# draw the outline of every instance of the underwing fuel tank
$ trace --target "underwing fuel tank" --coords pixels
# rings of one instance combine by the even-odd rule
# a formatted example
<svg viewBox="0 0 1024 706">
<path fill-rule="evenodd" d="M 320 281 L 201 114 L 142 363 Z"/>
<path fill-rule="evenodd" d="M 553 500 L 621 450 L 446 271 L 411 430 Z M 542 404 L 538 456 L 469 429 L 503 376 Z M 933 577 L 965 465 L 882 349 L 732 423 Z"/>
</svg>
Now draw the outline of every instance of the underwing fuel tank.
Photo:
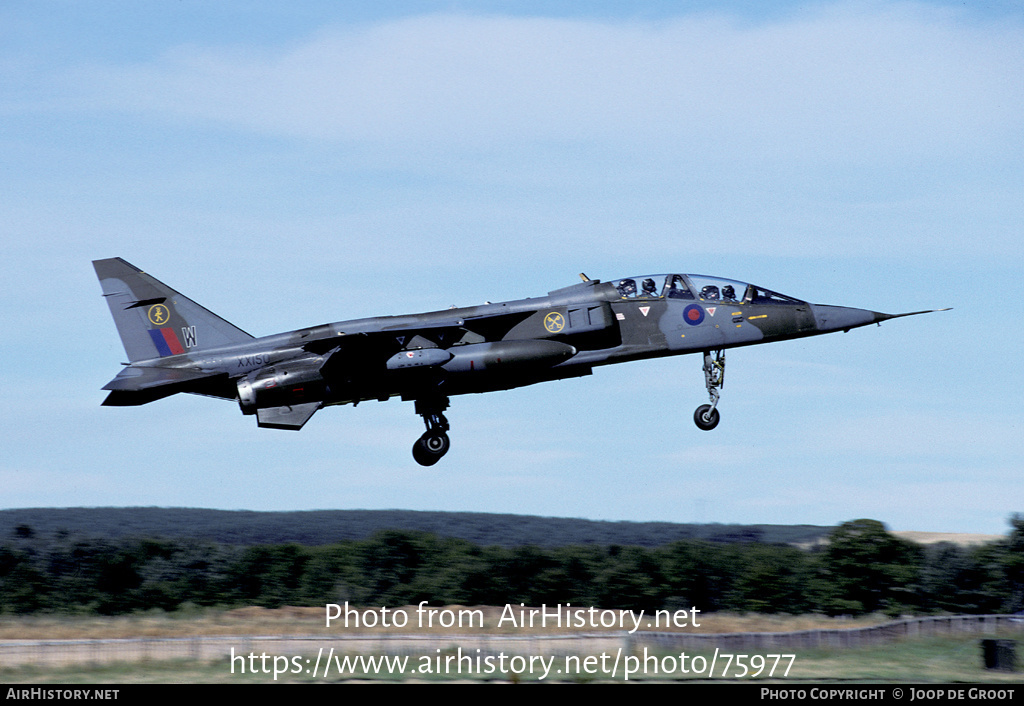
<svg viewBox="0 0 1024 706">
<path fill-rule="evenodd" d="M 516 370 L 551 367 L 567 360 L 576 354 L 576 348 L 564 343 L 548 340 L 512 340 L 471 344 L 448 349 L 453 355 L 452 359 L 441 367 L 446 371 L 456 373 L 477 372 L 487 370 Z"/>
<path fill-rule="evenodd" d="M 434 367 L 442 365 L 451 360 L 453 356 L 448 350 L 437 348 L 422 348 L 402 351 L 391 357 L 386 363 L 387 370 L 398 370 L 421 367 Z"/>
</svg>

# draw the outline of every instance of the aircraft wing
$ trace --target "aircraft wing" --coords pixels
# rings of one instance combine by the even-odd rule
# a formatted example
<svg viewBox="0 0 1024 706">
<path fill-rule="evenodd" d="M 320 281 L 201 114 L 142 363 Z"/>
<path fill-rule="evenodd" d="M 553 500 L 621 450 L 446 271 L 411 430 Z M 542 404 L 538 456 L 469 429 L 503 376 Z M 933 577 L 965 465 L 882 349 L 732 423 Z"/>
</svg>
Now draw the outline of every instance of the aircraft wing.
<svg viewBox="0 0 1024 706">
<path fill-rule="evenodd" d="M 302 347 L 307 351 L 323 354 L 333 350 L 349 348 L 357 351 L 361 348 L 386 349 L 400 350 L 417 335 L 442 347 L 457 341 L 468 331 L 482 336 L 485 341 L 499 340 L 517 324 L 534 314 L 533 310 L 516 312 L 504 312 L 488 315 L 444 318 L 412 323 L 406 322 L 364 331 L 357 331 L 345 336 L 324 338 L 311 341 Z"/>
<path fill-rule="evenodd" d="M 458 329 L 475 333 L 489 340 L 499 339 L 517 324 L 534 314 L 535 310 L 513 312 L 504 312 L 474 316 L 458 317 L 427 322 L 416 326 L 402 325 L 397 326 L 393 329 L 387 328 L 380 333 L 393 333 L 397 331 L 401 331 L 418 333 L 424 331 L 443 329 Z"/>
</svg>

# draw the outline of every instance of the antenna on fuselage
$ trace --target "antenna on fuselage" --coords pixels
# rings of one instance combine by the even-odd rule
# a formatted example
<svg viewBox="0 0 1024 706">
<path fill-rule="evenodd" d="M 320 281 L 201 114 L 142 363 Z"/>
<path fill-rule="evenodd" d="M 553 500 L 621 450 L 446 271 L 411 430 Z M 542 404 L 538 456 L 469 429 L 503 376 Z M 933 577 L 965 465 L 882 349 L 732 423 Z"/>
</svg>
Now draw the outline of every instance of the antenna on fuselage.
<svg viewBox="0 0 1024 706">
<path fill-rule="evenodd" d="M 591 281 L 589 277 L 585 274 L 581 272 L 580 274 L 579 272 L 579 276 L 584 283 L 588 283 Z"/>
</svg>

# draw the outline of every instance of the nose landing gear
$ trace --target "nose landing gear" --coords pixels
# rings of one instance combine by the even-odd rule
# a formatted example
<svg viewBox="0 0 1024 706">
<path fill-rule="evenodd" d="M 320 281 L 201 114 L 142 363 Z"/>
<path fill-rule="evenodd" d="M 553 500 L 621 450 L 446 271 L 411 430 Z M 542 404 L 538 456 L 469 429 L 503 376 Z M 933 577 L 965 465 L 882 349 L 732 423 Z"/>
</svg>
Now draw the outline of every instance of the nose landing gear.
<svg viewBox="0 0 1024 706">
<path fill-rule="evenodd" d="M 720 420 L 720 414 L 716 408 L 720 397 L 719 389 L 724 385 L 725 359 L 724 350 L 716 350 L 713 359 L 710 351 L 704 352 L 704 362 L 703 367 L 706 386 L 711 400 L 711 404 L 702 405 L 695 410 L 694 417 L 694 423 L 702 430 L 709 431 L 715 428 Z"/>
<path fill-rule="evenodd" d="M 412 454 L 417 463 L 423 466 L 431 466 L 437 463 L 448 451 L 450 447 L 450 442 L 447 432 L 450 426 L 443 412 L 448 406 L 448 397 L 443 397 L 430 401 L 416 400 L 416 413 L 423 417 L 426 427 L 426 431 L 413 445 Z"/>
</svg>

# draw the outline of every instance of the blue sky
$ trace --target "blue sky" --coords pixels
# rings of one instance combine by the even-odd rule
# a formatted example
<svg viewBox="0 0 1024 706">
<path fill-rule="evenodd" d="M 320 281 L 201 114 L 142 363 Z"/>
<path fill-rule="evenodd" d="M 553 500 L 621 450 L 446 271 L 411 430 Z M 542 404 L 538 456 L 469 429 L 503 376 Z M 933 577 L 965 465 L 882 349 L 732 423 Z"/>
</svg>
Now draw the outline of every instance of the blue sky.
<svg viewBox="0 0 1024 706">
<path fill-rule="evenodd" d="M 388 508 L 504 512 L 617 520 L 830 524 L 870 516 L 895 529 L 1003 533 L 1008 515 L 1022 510 L 1022 326 L 1015 311 L 1024 251 L 1024 14 L 1015 3 L 860 2 L 754 3 L 396 2 L 368 3 L 182 3 L 9 2 L 0 7 L 0 178 L 3 348 L 0 507 L 143 505 L 255 509 Z M 535 296 L 578 280 L 671 271 L 712 274 L 747 281 L 814 302 L 897 312 L 952 306 L 954 310 L 839 334 L 731 351 L 719 429 L 701 433 L 690 418 L 706 397 L 698 356 L 599 368 L 592 377 L 452 400 L 453 450 L 432 470 L 414 464 L 409 448 L 423 428 L 410 403 L 393 401 L 324 409 L 298 434 L 259 429 L 231 403 L 186 395 L 127 410 L 99 406 L 124 354 L 89 261 L 122 256 L 253 334 L 260 335 L 331 321 Z"/>
</svg>

